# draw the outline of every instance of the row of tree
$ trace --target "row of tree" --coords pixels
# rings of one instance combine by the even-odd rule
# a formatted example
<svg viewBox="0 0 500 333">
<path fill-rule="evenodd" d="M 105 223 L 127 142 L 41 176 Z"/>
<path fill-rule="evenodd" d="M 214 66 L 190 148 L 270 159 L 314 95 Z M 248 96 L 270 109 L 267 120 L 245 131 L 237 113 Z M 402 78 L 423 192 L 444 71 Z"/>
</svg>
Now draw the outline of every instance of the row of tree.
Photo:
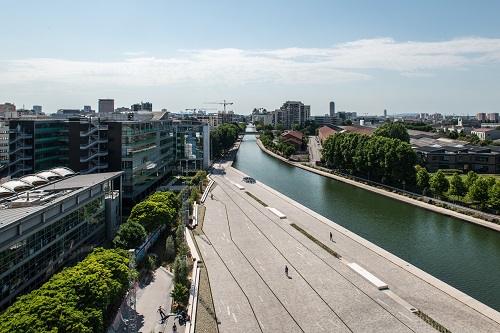
<svg viewBox="0 0 500 333">
<path fill-rule="evenodd" d="M 431 176 L 425 168 L 418 167 L 416 182 L 419 187 L 423 189 L 424 194 L 429 195 L 435 195 L 442 198 L 449 196 L 456 196 L 459 200 L 466 198 L 470 201 L 477 203 L 478 208 L 485 209 L 488 205 L 495 209 L 500 209 L 500 181 L 492 176 L 485 177 L 479 176 L 473 171 L 469 171 L 465 180 L 457 173 L 454 173 L 449 181 L 441 169 Z"/>
<path fill-rule="evenodd" d="M 173 191 L 157 191 L 145 200 L 135 205 L 132 210 L 127 222 L 121 225 L 117 232 L 117 236 L 113 239 L 113 244 L 117 247 L 125 249 L 137 248 L 142 245 L 147 235 L 154 232 L 163 225 L 171 227 L 178 215 L 181 206 L 180 199 Z"/>
<path fill-rule="evenodd" d="M 236 141 L 238 137 L 239 132 L 241 132 L 241 128 L 237 124 L 234 123 L 230 124 L 222 124 L 216 129 L 210 132 L 211 147 L 212 153 L 214 158 L 218 158 L 222 156 L 233 146 Z"/>
<path fill-rule="evenodd" d="M 128 277 L 129 273 L 127 252 L 119 249 L 106 250 L 101 248 L 97 248 L 75 267 L 67 268 L 55 275 L 41 287 L 26 295 L 22 296 L 0 316 L 0 333 L 48 332 L 79 332 L 83 333 L 102 332 L 106 321 L 106 312 L 109 306 L 120 300 L 128 288 Z"/>
<path fill-rule="evenodd" d="M 278 153 L 287 158 L 295 153 L 295 147 L 290 143 L 286 142 L 280 137 L 275 139 L 273 131 L 269 130 L 265 130 L 264 132 L 260 134 L 260 139 L 262 143 L 268 150 Z"/>
<path fill-rule="evenodd" d="M 408 143 L 400 140 L 377 135 L 370 136 L 363 134 L 341 132 L 328 137 L 323 144 L 323 160 L 329 167 L 370 179 L 380 181 L 384 183 L 399 183 L 414 184 L 416 175 L 415 166 L 417 162 L 417 156 L 415 152 Z"/>
</svg>

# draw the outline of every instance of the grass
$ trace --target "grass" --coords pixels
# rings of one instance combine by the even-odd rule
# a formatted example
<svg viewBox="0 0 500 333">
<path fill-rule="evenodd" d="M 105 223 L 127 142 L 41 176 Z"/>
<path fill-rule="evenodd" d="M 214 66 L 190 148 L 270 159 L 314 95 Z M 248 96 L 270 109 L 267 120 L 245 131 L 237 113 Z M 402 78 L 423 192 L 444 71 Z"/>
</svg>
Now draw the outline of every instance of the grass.
<svg viewBox="0 0 500 333">
<path fill-rule="evenodd" d="M 309 239 L 336 258 L 339 259 L 342 257 L 336 252 L 318 240 L 306 231 L 304 230 L 294 223 L 292 223 L 291 226 L 300 232 L 304 235 Z"/>
<path fill-rule="evenodd" d="M 249 192 L 247 191 L 244 192 L 251 197 L 265 207 L 268 207 L 268 205 L 259 199 Z"/>
<path fill-rule="evenodd" d="M 420 311 L 414 312 L 414 313 L 423 320 L 434 328 L 439 332 L 446 333 L 451 333 L 451 331 L 446 328 L 442 325 L 437 322 L 429 316 L 423 312 L 419 310 Z"/>
</svg>

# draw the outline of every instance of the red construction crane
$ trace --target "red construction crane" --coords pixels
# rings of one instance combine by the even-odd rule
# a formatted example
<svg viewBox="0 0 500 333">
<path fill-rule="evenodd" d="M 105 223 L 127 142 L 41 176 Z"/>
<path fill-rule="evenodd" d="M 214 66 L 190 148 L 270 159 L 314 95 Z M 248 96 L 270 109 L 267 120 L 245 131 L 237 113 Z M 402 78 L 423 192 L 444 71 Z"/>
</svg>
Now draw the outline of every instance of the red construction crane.
<svg viewBox="0 0 500 333">
<path fill-rule="evenodd" d="M 233 102 L 226 102 L 226 100 L 222 101 L 224 102 L 207 102 L 204 104 L 219 104 L 224 105 L 224 108 L 223 113 L 226 113 L 226 105 L 233 105 Z"/>
</svg>

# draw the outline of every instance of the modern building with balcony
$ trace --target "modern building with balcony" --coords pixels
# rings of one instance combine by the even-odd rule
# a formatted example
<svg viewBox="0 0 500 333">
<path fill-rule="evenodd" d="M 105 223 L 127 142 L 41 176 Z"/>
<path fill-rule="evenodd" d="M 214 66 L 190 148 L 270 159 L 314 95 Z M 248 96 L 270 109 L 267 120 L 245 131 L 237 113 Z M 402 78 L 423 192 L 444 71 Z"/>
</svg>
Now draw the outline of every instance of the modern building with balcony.
<svg viewBox="0 0 500 333">
<path fill-rule="evenodd" d="M 111 240 L 115 235 L 121 216 L 121 172 L 77 175 L 71 170 L 64 168 L 56 168 L 3 183 L 0 187 L 0 213 L 2 217 L 0 223 L 0 311 L 8 307 L 18 297 L 39 287 L 53 275 L 65 267 L 74 265 L 107 239 Z"/>
<path fill-rule="evenodd" d="M 29 120 L 11 119 L 9 122 L 9 177 L 14 178 L 40 171 L 63 165 L 68 166 L 68 126 L 67 122 L 47 119 Z"/>
</svg>

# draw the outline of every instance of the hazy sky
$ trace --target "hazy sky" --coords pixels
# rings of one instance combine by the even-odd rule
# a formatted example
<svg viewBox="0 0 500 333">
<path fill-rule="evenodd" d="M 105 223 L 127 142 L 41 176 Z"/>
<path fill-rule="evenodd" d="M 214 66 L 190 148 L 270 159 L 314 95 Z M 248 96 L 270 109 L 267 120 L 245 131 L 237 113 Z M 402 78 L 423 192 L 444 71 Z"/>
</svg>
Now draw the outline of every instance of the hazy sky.
<svg viewBox="0 0 500 333">
<path fill-rule="evenodd" d="M 299 100 L 311 106 L 311 114 L 320 115 L 329 112 L 329 101 L 335 101 L 337 110 L 355 111 L 359 114 L 382 114 L 385 108 L 389 114 L 423 112 L 461 115 L 482 112 L 500 112 L 500 1 L 496 0 L 377 0 L 353 1 L 339 0 L 254 0 L 250 1 L 222 0 L 135 0 L 88 0 L 84 1 L 52 0 L 0 0 L 1 23 L 0 38 L 0 103 L 11 102 L 19 108 L 42 104 L 44 112 L 51 113 L 61 108 L 80 108 L 89 104 L 96 110 L 98 98 L 114 98 L 116 108 L 143 101 L 152 102 L 154 110 L 165 108 L 173 112 L 191 108 L 222 108 L 221 105 L 204 103 L 228 101 L 235 103 L 229 108 L 240 114 L 249 114 L 253 108 L 277 109 L 287 100 Z"/>
</svg>

